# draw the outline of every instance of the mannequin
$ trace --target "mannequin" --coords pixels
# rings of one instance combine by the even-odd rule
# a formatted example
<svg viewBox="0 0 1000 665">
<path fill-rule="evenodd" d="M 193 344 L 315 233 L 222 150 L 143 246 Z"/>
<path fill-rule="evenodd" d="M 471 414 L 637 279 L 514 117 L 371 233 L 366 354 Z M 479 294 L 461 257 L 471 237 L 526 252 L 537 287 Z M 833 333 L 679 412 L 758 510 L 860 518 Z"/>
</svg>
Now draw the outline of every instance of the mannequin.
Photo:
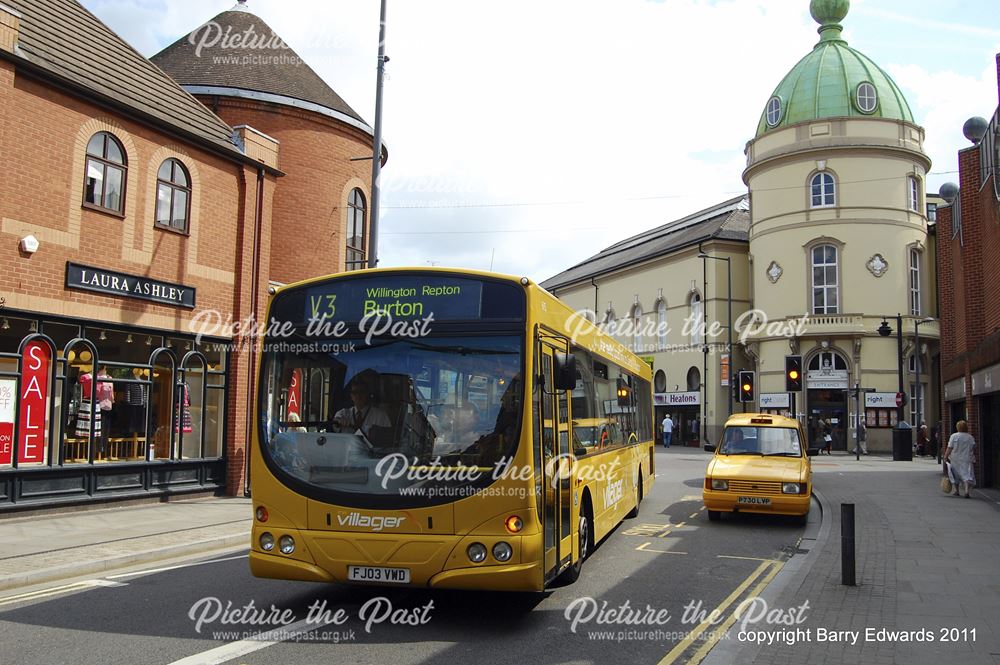
<svg viewBox="0 0 1000 665">
<path fill-rule="evenodd" d="M 98 369 L 97 378 L 106 380 L 99 380 L 96 389 L 97 393 L 96 397 L 101 415 L 100 417 L 102 425 L 101 432 L 99 439 L 100 445 L 99 450 L 102 457 L 106 456 L 108 451 L 108 438 L 110 433 L 111 423 L 111 415 L 114 404 L 114 392 L 113 383 L 110 382 L 112 378 L 109 374 L 106 367 L 102 366 Z"/>
<path fill-rule="evenodd" d="M 129 383 L 126 388 L 124 401 L 126 412 L 127 431 L 134 437 L 145 434 L 145 409 L 148 398 L 147 386 L 136 383 Z M 143 376 L 143 371 L 136 367 L 132 372 L 135 379 L 140 380 Z"/>
<path fill-rule="evenodd" d="M 93 378 L 90 365 L 80 366 L 80 370 L 85 372 L 78 377 L 78 385 L 80 392 L 80 401 L 77 410 L 77 416 L 75 430 L 76 436 L 86 438 L 90 436 L 91 417 L 93 416 L 94 435 L 100 438 L 102 426 L 101 416 L 102 412 L 98 409 L 92 413 L 93 383 Z"/>
</svg>

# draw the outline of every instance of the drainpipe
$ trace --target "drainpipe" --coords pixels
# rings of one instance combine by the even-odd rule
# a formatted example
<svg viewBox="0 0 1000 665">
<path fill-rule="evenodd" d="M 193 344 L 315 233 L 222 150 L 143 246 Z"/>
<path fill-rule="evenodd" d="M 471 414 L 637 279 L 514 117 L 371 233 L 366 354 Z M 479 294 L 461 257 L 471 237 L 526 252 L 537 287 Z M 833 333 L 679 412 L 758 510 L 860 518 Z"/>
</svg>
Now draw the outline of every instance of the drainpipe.
<svg viewBox="0 0 1000 665">
<path fill-rule="evenodd" d="M 252 274 L 251 297 L 251 320 L 257 321 L 258 313 L 257 306 L 259 294 L 261 249 L 264 185 L 264 171 L 263 167 L 258 167 L 254 219 L 253 254 L 251 270 Z M 253 439 L 253 428 L 256 420 L 254 416 L 257 355 L 257 345 L 254 340 L 250 346 L 249 353 L 248 372 L 246 429 L 247 435 L 245 447 L 245 477 L 244 496 L 250 496 L 250 444 Z"/>
</svg>

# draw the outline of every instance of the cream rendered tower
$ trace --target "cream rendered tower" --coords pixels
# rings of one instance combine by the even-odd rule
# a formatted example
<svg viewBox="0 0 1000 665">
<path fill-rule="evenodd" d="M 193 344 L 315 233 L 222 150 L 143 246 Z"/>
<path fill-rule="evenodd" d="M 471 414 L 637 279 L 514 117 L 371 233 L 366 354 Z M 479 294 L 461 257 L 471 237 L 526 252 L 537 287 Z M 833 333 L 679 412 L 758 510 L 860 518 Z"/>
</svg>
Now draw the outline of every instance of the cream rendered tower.
<svg viewBox="0 0 1000 665">
<path fill-rule="evenodd" d="M 821 419 L 833 423 L 834 449 L 852 449 L 856 413 L 867 421 L 869 449 L 888 450 L 897 413 L 893 398 L 899 387 L 896 314 L 903 316 L 903 384 L 906 393 L 916 393 L 916 363 L 920 362 L 924 420 L 929 423 L 938 417 L 930 367 L 938 336 L 937 322 L 923 320 L 935 312 L 933 237 L 928 235 L 924 183 L 931 162 L 923 149 L 924 131 L 916 124 L 901 91 L 886 73 L 843 40 L 841 22 L 849 10 L 849 0 L 812 0 L 810 10 L 819 25 L 820 42 L 783 79 L 766 104 L 754 139 L 747 144 L 747 167 L 743 176 L 751 194 L 750 250 L 755 308 L 771 323 L 785 322 L 784 329 L 761 329 L 748 336 L 748 351 L 757 359 L 759 404 L 778 399 L 785 392 L 784 359 L 787 354 L 801 353 L 806 371 L 803 391 L 797 395 L 797 411 L 811 428 Z M 880 392 L 859 403 L 849 390 L 858 385 Z M 877 334 L 884 315 L 893 330 L 888 338 Z M 904 420 L 915 419 L 915 404 L 905 407 Z M 920 349 L 914 345 L 915 322 L 919 324 Z"/>
</svg>

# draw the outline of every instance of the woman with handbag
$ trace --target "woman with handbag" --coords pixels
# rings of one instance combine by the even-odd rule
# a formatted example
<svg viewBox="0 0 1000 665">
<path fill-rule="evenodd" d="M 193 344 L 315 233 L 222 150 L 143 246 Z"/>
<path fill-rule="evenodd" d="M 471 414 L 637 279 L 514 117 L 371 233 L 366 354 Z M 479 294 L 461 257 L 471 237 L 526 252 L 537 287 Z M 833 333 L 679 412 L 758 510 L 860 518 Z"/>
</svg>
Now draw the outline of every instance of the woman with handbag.
<svg viewBox="0 0 1000 665">
<path fill-rule="evenodd" d="M 951 475 L 955 482 L 953 494 L 957 496 L 961 493 L 967 498 L 971 498 L 969 492 L 970 486 L 975 484 L 974 472 L 975 452 L 975 440 L 968 432 L 968 424 L 966 420 L 961 420 L 956 423 L 956 432 L 950 437 L 942 460 L 950 465 L 949 470 Z"/>
</svg>

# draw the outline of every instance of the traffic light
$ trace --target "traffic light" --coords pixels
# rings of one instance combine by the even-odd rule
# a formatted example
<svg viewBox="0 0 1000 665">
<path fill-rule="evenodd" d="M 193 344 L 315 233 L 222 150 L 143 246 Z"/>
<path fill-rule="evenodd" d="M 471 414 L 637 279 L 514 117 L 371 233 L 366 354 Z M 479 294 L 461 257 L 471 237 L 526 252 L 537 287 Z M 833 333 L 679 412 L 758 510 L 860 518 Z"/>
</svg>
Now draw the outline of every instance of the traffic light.
<svg viewBox="0 0 1000 665">
<path fill-rule="evenodd" d="M 619 378 L 617 381 L 617 395 L 619 407 L 626 408 L 630 407 L 630 391 L 629 387 L 625 381 Z"/>
<path fill-rule="evenodd" d="M 754 371 L 739 371 L 739 390 L 740 399 L 739 401 L 743 403 L 754 402 Z"/>
<path fill-rule="evenodd" d="M 798 392 L 802 390 L 802 355 L 787 355 L 785 359 L 786 392 Z"/>
</svg>

